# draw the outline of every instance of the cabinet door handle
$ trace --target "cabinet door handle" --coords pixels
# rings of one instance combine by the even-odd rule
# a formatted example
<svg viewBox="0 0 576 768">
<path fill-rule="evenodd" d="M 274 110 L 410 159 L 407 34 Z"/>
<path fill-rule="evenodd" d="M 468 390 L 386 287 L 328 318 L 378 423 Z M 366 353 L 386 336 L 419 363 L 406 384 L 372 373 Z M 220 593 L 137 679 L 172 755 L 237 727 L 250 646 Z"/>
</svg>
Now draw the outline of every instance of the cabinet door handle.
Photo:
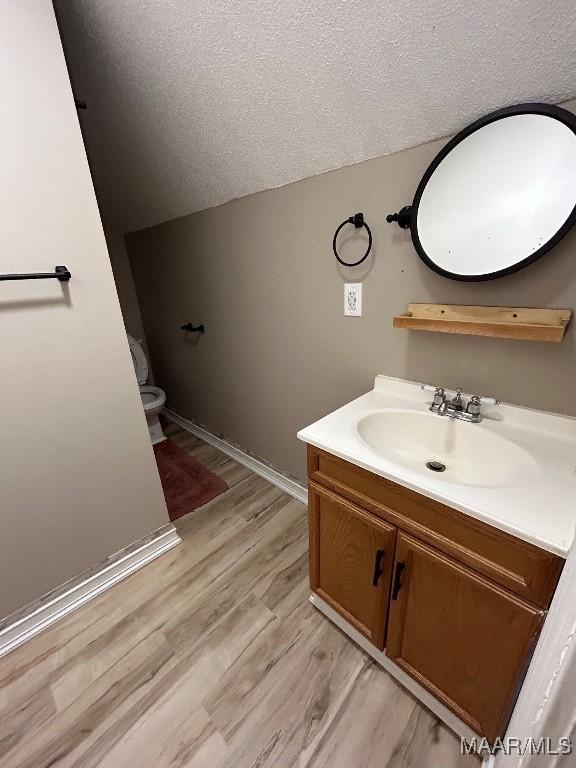
<svg viewBox="0 0 576 768">
<path fill-rule="evenodd" d="M 402 586 L 401 579 L 402 573 L 405 567 L 405 564 L 401 562 L 397 562 L 395 570 L 394 581 L 392 593 L 392 600 L 396 600 Z"/>
<path fill-rule="evenodd" d="M 375 588 L 378 584 L 378 582 L 383 573 L 382 565 L 385 555 L 385 551 L 379 548 L 376 552 L 374 567 L 374 571 L 372 584 Z"/>
</svg>

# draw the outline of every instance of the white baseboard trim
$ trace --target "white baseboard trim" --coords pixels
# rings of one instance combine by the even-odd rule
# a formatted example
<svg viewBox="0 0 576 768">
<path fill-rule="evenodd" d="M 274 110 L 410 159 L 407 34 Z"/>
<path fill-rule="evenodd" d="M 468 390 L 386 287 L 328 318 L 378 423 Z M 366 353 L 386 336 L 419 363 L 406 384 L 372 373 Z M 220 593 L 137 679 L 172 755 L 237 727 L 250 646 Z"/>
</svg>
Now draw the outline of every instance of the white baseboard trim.
<svg viewBox="0 0 576 768">
<path fill-rule="evenodd" d="M 0 658 L 57 622 L 100 594 L 180 543 L 181 539 L 173 525 L 165 525 L 152 537 L 146 537 L 146 541 L 140 546 L 136 543 L 120 553 L 117 558 L 113 556 L 111 561 L 105 561 L 101 567 L 90 571 L 88 576 L 52 598 L 48 596 L 45 602 L 33 602 L 29 612 L 24 609 L 18 612 L 15 622 L 9 623 L 0 630 Z"/>
<path fill-rule="evenodd" d="M 471 730 L 469 726 L 462 721 L 386 656 L 384 652 L 377 649 L 359 632 L 322 599 L 312 592 L 309 599 L 312 604 L 354 641 L 405 688 L 420 701 L 452 730 L 459 736 L 468 740 L 478 739 L 478 735 Z"/>
<path fill-rule="evenodd" d="M 168 408 L 164 408 L 163 414 L 172 421 L 209 444 L 215 447 L 241 464 L 247 467 L 304 504 L 308 502 L 307 487 L 284 475 L 279 471 L 272 468 L 263 462 L 255 458 L 243 450 L 190 421 Z"/>
</svg>

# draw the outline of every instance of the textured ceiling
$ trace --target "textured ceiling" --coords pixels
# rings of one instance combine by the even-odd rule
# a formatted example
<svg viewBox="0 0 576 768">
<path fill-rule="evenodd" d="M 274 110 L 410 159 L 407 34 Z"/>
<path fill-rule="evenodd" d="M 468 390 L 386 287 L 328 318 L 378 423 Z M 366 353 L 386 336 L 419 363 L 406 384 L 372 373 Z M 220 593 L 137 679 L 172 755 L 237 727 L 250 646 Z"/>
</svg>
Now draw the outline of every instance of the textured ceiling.
<svg viewBox="0 0 576 768">
<path fill-rule="evenodd" d="M 451 133 L 489 110 L 520 101 L 557 101 L 576 95 L 576 7 L 573 0 L 482 0 L 404 0 L 400 4 L 375 0 L 55 0 L 76 96 L 88 102 L 88 111 L 80 113 L 95 181 L 105 216 L 123 231 L 144 227 L 249 194 L 405 148 Z"/>
</svg>

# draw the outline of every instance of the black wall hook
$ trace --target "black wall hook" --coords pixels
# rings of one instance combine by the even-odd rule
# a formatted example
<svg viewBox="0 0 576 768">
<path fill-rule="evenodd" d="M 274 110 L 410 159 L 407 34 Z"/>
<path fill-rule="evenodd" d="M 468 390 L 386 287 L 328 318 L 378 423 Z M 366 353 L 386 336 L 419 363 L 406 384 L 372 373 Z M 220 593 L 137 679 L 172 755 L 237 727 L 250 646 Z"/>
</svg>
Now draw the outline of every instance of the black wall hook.
<svg viewBox="0 0 576 768">
<path fill-rule="evenodd" d="M 197 332 L 203 334 L 205 331 L 205 326 L 202 324 L 195 326 L 190 322 L 180 326 L 181 330 L 192 332 Z"/>
<path fill-rule="evenodd" d="M 333 251 L 338 262 L 344 266 L 351 267 L 357 266 L 365 260 L 369 254 L 372 247 L 372 234 L 368 224 L 364 221 L 364 216 L 362 212 L 358 212 L 341 223 L 338 227 L 333 238 Z M 364 255 L 357 261 L 352 263 L 348 263 L 342 260 L 337 252 L 336 241 L 340 230 L 347 224 L 353 224 L 356 229 L 363 227 L 365 227 L 368 233 L 369 240 L 367 249 Z"/>
</svg>

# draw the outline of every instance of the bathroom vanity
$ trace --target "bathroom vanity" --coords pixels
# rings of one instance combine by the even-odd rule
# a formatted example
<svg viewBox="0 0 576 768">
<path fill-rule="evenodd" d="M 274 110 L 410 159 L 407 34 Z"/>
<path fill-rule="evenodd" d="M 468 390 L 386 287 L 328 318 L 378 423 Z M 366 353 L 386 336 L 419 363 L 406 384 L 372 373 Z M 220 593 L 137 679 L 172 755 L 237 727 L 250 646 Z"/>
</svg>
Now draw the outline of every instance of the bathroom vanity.
<svg viewBox="0 0 576 768">
<path fill-rule="evenodd" d="M 374 390 L 298 433 L 308 445 L 311 601 L 461 735 L 479 734 L 492 740 L 504 733 L 574 536 L 576 500 L 576 421 L 570 418 L 502 405 L 487 408 L 480 423 L 466 423 L 430 412 L 431 397 L 414 384 L 377 376 Z M 446 467 L 440 474 L 427 467 L 429 463 Z"/>
</svg>

